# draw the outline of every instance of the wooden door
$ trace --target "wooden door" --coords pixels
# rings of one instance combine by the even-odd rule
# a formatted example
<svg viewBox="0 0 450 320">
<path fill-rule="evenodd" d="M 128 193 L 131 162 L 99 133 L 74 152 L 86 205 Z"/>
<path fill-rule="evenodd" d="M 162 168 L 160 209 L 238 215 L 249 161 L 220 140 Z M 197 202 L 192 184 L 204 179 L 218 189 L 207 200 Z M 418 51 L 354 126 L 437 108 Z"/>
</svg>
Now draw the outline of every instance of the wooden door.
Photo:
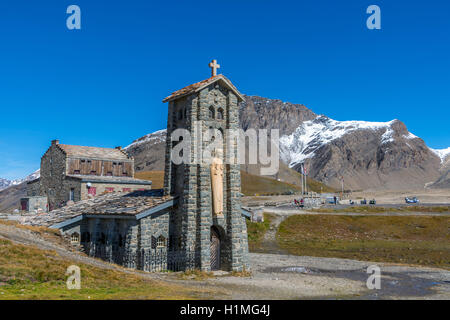
<svg viewBox="0 0 450 320">
<path fill-rule="evenodd" d="M 27 203 L 28 201 L 26 200 L 21 200 L 21 210 L 23 211 L 27 211 L 27 206 L 28 208 Z"/>
<path fill-rule="evenodd" d="M 218 233 L 214 227 L 211 229 L 210 248 L 210 252 L 211 270 L 219 270 L 220 268 L 220 238 Z"/>
</svg>

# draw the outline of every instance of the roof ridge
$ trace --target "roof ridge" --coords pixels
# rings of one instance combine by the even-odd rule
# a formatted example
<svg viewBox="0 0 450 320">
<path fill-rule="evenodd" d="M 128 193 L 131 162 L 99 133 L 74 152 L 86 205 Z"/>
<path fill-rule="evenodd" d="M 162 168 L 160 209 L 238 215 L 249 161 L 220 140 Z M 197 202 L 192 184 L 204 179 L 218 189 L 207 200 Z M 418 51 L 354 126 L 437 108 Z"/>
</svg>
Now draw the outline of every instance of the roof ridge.
<svg viewBox="0 0 450 320">
<path fill-rule="evenodd" d="M 242 95 L 227 77 L 222 74 L 218 74 L 209 78 L 192 84 L 184 87 L 183 88 L 173 92 L 167 97 L 163 99 L 163 102 L 168 102 L 178 98 L 180 98 L 190 94 L 194 92 L 197 92 L 202 89 L 218 80 L 222 80 L 235 92 L 239 99 L 244 100 L 244 98 Z"/>
</svg>

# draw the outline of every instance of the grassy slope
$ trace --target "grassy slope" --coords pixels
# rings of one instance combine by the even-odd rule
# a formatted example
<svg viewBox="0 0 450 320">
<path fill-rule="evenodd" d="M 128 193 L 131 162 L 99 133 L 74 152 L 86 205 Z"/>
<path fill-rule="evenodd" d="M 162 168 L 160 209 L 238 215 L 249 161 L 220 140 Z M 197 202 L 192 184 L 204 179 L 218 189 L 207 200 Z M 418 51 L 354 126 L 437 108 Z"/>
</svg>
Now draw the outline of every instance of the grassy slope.
<svg viewBox="0 0 450 320">
<path fill-rule="evenodd" d="M 254 175 L 241 171 L 242 191 L 245 195 L 254 195 L 256 194 L 261 195 L 280 194 L 289 192 L 293 192 L 295 193 L 301 191 L 301 187 L 296 185 L 276 180 L 271 178 Z M 141 179 L 153 181 L 152 188 L 155 189 L 163 188 L 164 173 L 163 171 L 144 171 L 135 173 L 135 177 Z M 330 188 L 318 182 L 308 178 L 308 185 L 311 191 L 321 192 L 321 187 L 324 192 L 332 191 Z M 300 174 L 292 170 L 293 174 L 297 174 L 299 179 Z"/>
<path fill-rule="evenodd" d="M 141 278 L 137 275 L 129 274 L 119 270 L 108 270 L 61 258 L 56 252 L 39 249 L 35 247 L 18 244 L 0 238 L 0 299 L 196 299 L 205 297 L 205 292 L 200 290 Z M 78 265 L 81 270 L 81 290 L 68 290 L 66 286 L 67 277 L 65 273 L 69 265 Z M 47 238 L 54 238 L 57 234 L 47 234 Z M 47 230 L 38 230 L 41 235 L 46 234 Z"/>
<path fill-rule="evenodd" d="M 19 207 L 20 198 L 26 196 L 26 189 L 27 183 L 21 183 L 21 184 L 14 186 L 8 188 L 0 191 L 0 212 L 12 212 Z"/>
<path fill-rule="evenodd" d="M 261 195 L 280 194 L 290 192 L 294 193 L 298 192 L 302 189 L 295 185 L 275 180 L 270 178 L 254 175 L 252 175 L 242 171 L 241 174 L 241 192 L 245 195 Z"/>
<path fill-rule="evenodd" d="M 307 178 L 307 187 L 309 191 L 318 192 L 316 193 L 325 192 L 335 192 L 336 190 L 320 182 L 315 180 L 308 177 Z M 292 178 L 296 185 L 301 185 L 301 178 L 302 175 L 298 172 L 286 166 L 287 167 L 283 170 L 287 170 L 289 174 Z M 299 187 L 301 190 L 301 186 Z"/>
<path fill-rule="evenodd" d="M 311 256 L 347 258 L 361 260 L 414 264 L 439 267 L 450 269 L 450 217 L 388 216 L 341 216 L 319 215 L 296 215 L 288 218 L 282 222 L 278 231 L 277 238 L 279 245 L 293 254 Z"/>
<path fill-rule="evenodd" d="M 262 195 L 281 194 L 292 191 L 293 193 L 301 192 L 301 187 L 297 185 L 275 180 L 271 178 L 255 175 L 249 174 L 243 171 L 241 171 L 242 194 L 251 196 L 254 195 Z M 320 192 L 331 192 L 334 190 L 329 187 L 317 181 L 308 178 L 307 181 L 309 191 Z M 291 170 L 293 175 L 297 175 L 299 182 L 300 180 L 300 174 L 293 170 Z"/>
</svg>

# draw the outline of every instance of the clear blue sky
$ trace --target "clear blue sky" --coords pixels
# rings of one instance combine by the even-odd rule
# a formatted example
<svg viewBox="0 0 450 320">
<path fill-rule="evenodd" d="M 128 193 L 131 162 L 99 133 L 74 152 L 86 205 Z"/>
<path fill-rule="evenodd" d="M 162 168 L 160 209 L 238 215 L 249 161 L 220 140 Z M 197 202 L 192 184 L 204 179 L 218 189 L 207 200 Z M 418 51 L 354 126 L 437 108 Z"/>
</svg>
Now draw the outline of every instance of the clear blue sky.
<svg viewBox="0 0 450 320">
<path fill-rule="evenodd" d="M 402 120 L 410 131 L 424 139 L 431 148 L 445 148 L 450 146 L 450 1 L 357 0 L 275 1 L 269 0 L 185 1 L 136 1 L 57 0 L 24 1 L 2 0 L 0 4 L 0 177 L 12 179 L 27 175 L 39 167 L 40 158 L 48 147 L 51 139 L 59 138 L 61 143 L 109 147 L 124 146 L 143 135 L 165 127 L 168 107 L 160 101 L 172 91 L 209 77 L 208 62 L 215 57 L 221 65 L 220 72 L 229 77 L 242 93 L 304 104 L 315 112 L 339 120 L 389 121 L 395 118 Z M 382 30 L 367 30 L 366 25 L 366 8 L 373 3 L 381 7 Z M 66 25 L 66 9 L 71 3 L 81 7 L 81 30 L 67 30 Z"/>
</svg>

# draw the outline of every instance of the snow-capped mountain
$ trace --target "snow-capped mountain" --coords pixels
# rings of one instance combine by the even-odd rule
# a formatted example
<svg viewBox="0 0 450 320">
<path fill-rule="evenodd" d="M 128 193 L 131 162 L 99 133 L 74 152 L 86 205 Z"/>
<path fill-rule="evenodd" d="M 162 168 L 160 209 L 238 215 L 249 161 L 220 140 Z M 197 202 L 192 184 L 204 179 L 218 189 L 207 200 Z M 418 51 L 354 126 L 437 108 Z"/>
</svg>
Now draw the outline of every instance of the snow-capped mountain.
<svg viewBox="0 0 450 320">
<path fill-rule="evenodd" d="M 449 148 L 443 149 L 434 149 L 430 148 L 430 150 L 436 154 L 441 160 L 442 164 L 450 155 L 450 146 Z"/>
<path fill-rule="evenodd" d="M 29 181 L 36 179 L 40 177 L 40 168 L 33 173 L 24 178 L 20 179 L 12 180 L 1 179 L 0 177 L 0 190 L 2 190 L 12 186 L 18 185 L 24 182 Z"/>
<path fill-rule="evenodd" d="M 303 105 L 255 96 L 246 96 L 244 101 L 240 106 L 240 125 L 242 129 L 280 129 L 280 159 L 295 170 L 300 171 L 300 163 L 306 163 L 309 177 L 340 189 L 342 177 L 346 189 L 357 189 L 380 188 L 388 189 L 423 188 L 425 184 L 430 185 L 442 176 L 442 161 L 449 153 L 449 149 L 441 150 L 433 150 L 428 148 L 422 139 L 409 132 L 404 124 L 399 120 L 384 122 L 356 121 L 337 121 L 322 115 L 318 115 Z M 164 170 L 164 158 L 166 130 L 160 130 L 134 141 L 126 149 L 135 159 L 137 171 Z M 241 166 L 241 169 L 251 173 L 260 172 L 249 166 Z"/>
<path fill-rule="evenodd" d="M 11 181 L 9 180 L 0 178 L 0 190 L 4 189 L 10 186 L 11 185 Z"/>
<path fill-rule="evenodd" d="M 440 169 L 442 159 L 427 147 L 423 140 L 408 131 L 405 125 L 400 120 L 394 120 L 387 122 L 347 121 L 336 121 L 324 116 L 320 116 L 313 120 L 304 122 L 291 134 L 284 136 L 280 139 L 282 158 L 292 168 L 300 171 L 300 164 L 304 163 L 311 177 L 335 187 L 339 187 L 343 179 L 345 188 L 352 189 L 367 189 L 371 188 L 398 189 L 423 188 L 427 183 L 435 181 L 441 176 Z"/>
<path fill-rule="evenodd" d="M 291 167 L 304 162 L 306 159 L 314 157 L 317 150 L 323 146 L 352 132 L 360 130 L 366 130 L 381 133 L 379 144 L 385 144 L 394 141 L 395 132 L 392 126 L 395 122 L 400 121 L 395 119 L 391 121 L 387 122 L 351 121 L 337 121 L 322 115 L 312 120 L 303 122 L 292 134 L 280 137 L 280 143 L 281 159 Z M 418 137 L 409 132 L 402 135 L 406 139 L 414 139 Z"/>
</svg>

